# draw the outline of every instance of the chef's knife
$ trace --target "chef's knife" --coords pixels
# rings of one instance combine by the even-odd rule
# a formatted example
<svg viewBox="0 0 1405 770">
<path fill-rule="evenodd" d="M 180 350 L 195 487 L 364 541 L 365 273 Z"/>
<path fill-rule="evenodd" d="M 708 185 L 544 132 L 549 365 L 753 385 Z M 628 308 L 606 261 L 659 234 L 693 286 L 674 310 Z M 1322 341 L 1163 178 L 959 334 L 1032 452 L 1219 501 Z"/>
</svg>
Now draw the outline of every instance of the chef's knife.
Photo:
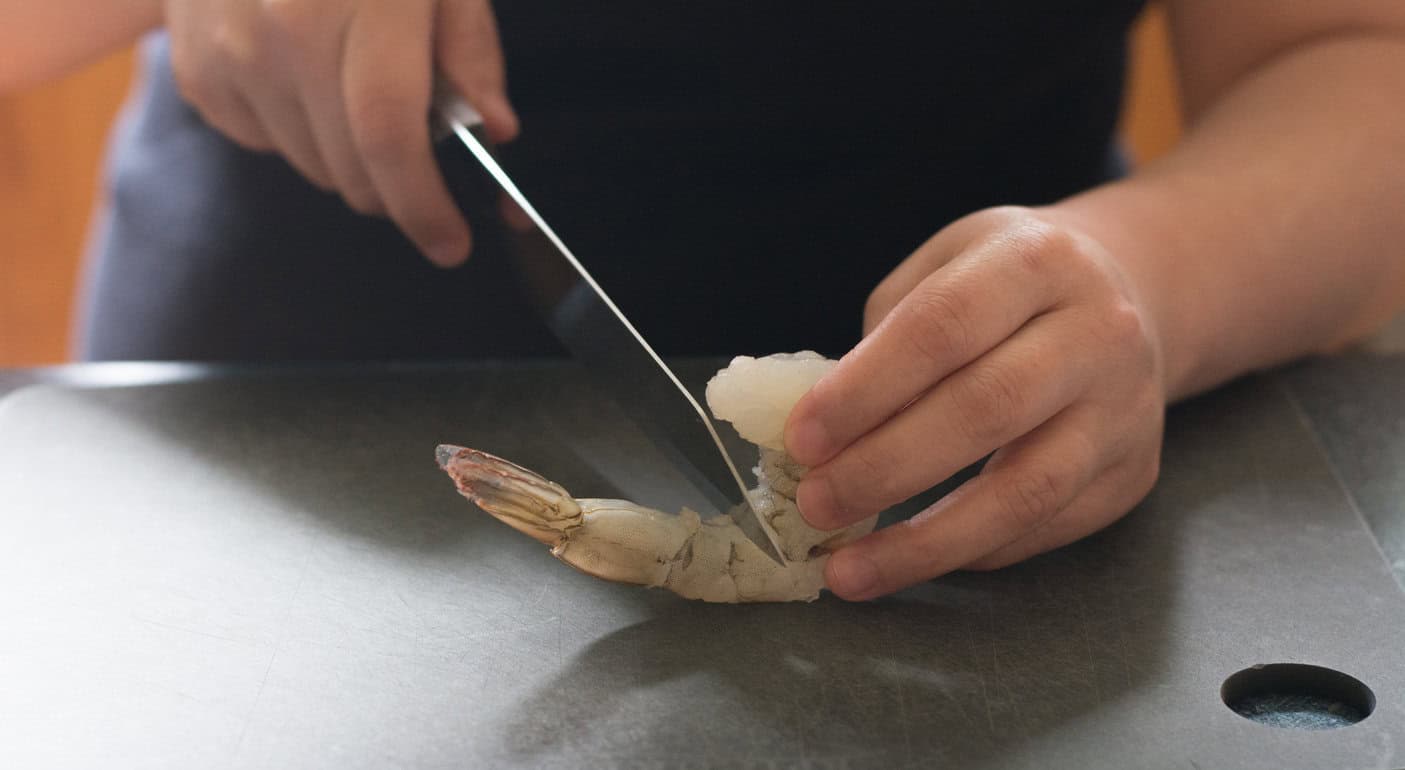
<svg viewBox="0 0 1405 770">
<path fill-rule="evenodd" d="M 653 441 L 659 449 L 721 513 L 731 513 L 748 538 L 775 561 L 783 563 L 773 530 L 755 513 L 736 465 L 703 408 L 525 197 L 473 130 L 483 123 L 478 113 L 460 98 L 442 93 L 436 101 L 436 115 L 450 135 L 465 148 L 527 217 L 535 229 L 515 241 L 513 252 L 533 302 L 556 337 Z"/>
</svg>

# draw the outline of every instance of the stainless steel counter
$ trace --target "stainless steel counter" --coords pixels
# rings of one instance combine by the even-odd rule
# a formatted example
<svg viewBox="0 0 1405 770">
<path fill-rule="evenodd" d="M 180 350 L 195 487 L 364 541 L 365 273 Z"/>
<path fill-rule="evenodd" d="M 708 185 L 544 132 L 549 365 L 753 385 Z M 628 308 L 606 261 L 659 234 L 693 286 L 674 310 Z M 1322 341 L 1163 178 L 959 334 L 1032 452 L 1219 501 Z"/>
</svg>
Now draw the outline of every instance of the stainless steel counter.
<svg viewBox="0 0 1405 770">
<path fill-rule="evenodd" d="M 1077 545 L 995 574 L 952 575 L 875 603 L 716 607 L 593 580 L 555 561 L 540 547 L 464 503 L 432 463 L 436 442 L 473 444 L 535 468 L 584 496 L 626 495 L 666 508 L 674 478 L 643 441 L 562 364 L 268 370 L 80 367 L 1 374 L 0 485 L 0 765 L 23 767 L 838 767 L 1393 768 L 1405 762 L 1405 598 L 1382 555 L 1405 562 L 1405 358 L 1361 355 L 1311 363 L 1239 383 L 1174 409 L 1168 421 L 1163 480 L 1149 499 L 1118 525 Z M 1374 691 L 1375 713 L 1354 727 L 1319 731 L 1280 730 L 1244 720 L 1220 702 L 1222 680 L 1255 663 L 1312 663 L 1351 674 Z"/>
</svg>

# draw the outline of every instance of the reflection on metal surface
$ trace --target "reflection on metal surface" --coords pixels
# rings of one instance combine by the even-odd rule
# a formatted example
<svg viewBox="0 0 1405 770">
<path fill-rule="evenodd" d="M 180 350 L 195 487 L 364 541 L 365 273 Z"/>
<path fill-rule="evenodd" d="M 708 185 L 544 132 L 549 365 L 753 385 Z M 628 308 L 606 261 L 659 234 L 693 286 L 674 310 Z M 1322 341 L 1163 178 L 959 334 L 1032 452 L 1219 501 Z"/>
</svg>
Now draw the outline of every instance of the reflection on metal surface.
<svg viewBox="0 0 1405 770">
<path fill-rule="evenodd" d="M 102 362 L 83 366 L 80 371 L 65 375 L 64 381 L 69 384 L 88 387 L 123 387 L 153 385 L 192 380 L 208 374 L 210 369 L 209 365 L 187 362 Z"/>
</svg>

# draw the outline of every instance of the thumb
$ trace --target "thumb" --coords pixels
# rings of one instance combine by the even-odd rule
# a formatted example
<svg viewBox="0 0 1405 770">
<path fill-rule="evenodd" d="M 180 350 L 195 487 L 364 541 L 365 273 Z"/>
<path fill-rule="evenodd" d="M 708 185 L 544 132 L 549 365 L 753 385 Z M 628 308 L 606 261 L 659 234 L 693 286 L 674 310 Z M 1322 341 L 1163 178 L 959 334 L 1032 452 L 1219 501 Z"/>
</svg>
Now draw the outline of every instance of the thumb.
<svg viewBox="0 0 1405 770">
<path fill-rule="evenodd" d="M 494 14 L 488 0 L 444 0 L 439 7 L 439 22 L 436 26 L 436 62 L 440 70 L 459 94 L 482 115 L 489 138 L 495 142 L 511 141 L 519 132 L 519 120 L 506 95 L 505 67 Z"/>
</svg>

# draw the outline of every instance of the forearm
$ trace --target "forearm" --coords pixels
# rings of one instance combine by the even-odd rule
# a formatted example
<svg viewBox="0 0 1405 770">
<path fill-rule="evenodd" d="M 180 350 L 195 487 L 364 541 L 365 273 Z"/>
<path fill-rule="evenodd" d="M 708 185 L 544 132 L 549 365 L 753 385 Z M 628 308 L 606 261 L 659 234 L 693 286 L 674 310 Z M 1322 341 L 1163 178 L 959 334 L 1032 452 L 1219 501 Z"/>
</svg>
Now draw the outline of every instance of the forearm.
<svg viewBox="0 0 1405 770">
<path fill-rule="evenodd" d="M 1117 256 L 1151 307 L 1164 348 L 1166 388 L 1172 399 L 1203 390 L 1245 372 L 1339 346 L 1374 329 L 1405 304 L 1405 100 L 1405 39 L 1339 36 L 1301 45 L 1248 73 L 1207 111 L 1175 153 L 1126 180 L 1107 185 L 1053 206 L 1048 212 L 1087 231 Z"/>
<path fill-rule="evenodd" d="M 0 0 L 0 78 L 0 91 L 24 87 L 67 72 L 132 42 L 145 32 L 160 25 L 162 4 L 157 0 L 103 0 L 96 2 L 73 0 Z"/>
</svg>

